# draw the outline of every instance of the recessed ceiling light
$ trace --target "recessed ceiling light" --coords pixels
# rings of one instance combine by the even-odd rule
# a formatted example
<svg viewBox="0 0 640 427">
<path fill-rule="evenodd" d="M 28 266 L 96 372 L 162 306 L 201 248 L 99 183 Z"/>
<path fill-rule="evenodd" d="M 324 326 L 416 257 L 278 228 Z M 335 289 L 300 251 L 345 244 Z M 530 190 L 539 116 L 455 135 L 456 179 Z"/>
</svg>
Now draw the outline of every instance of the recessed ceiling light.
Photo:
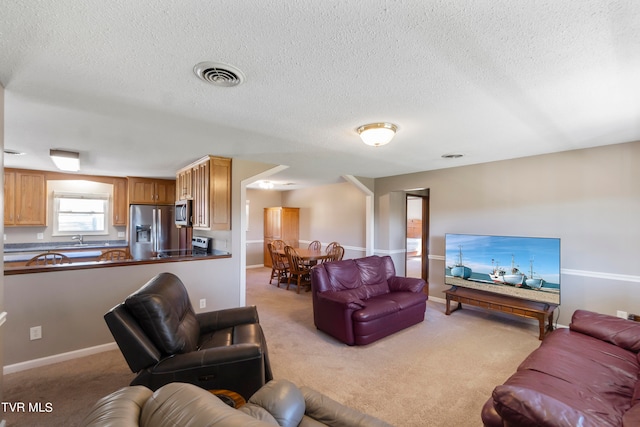
<svg viewBox="0 0 640 427">
<path fill-rule="evenodd" d="M 455 159 L 463 157 L 463 154 L 455 153 L 451 154 L 445 154 L 441 156 L 442 158 L 449 159 Z"/>
</svg>

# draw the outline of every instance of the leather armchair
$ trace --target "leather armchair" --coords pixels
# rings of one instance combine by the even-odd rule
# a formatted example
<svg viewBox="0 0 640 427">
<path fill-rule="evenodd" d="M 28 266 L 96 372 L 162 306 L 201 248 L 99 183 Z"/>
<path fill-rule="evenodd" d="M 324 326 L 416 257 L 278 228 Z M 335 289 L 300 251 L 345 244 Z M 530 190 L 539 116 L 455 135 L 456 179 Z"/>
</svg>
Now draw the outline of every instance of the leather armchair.
<svg viewBox="0 0 640 427">
<path fill-rule="evenodd" d="M 224 427 L 266 427 L 273 426 L 298 427 L 324 426 L 345 427 L 391 427 L 391 425 L 377 418 L 341 404 L 325 395 L 308 387 L 298 387 L 287 380 L 275 380 L 266 384 L 251 397 L 246 404 L 237 409 L 227 405 L 216 396 L 190 384 L 174 383 L 164 386 L 155 392 L 140 386 L 123 388 L 99 400 L 81 423 L 82 427 L 129 426 L 172 427 L 176 426 L 187 427 L 215 426 Z"/>
<path fill-rule="evenodd" d="M 236 391 L 246 399 L 272 378 L 266 342 L 255 306 L 235 308 L 196 314 L 192 308 L 186 288 L 178 277 L 170 273 L 161 273 L 108 312 L 104 318 L 131 370 L 137 375 L 130 385 L 144 385 L 153 391 L 170 382 L 190 383 L 205 389 L 228 389 Z"/>
</svg>

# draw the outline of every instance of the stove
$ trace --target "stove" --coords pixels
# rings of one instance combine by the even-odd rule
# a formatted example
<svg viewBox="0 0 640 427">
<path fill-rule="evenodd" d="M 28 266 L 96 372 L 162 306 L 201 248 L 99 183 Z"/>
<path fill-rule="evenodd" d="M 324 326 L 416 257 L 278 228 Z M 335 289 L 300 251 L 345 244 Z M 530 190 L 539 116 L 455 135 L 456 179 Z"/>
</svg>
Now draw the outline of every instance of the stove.
<svg viewBox="0 0 640 427">
<path fill-rule="evenodd" d="M 194 255 L 207 255 L 213 253 L 213 239 L 209 237 L 200 237 L 194 236 L 192 239 L 192 250 Z"/>
</svg>

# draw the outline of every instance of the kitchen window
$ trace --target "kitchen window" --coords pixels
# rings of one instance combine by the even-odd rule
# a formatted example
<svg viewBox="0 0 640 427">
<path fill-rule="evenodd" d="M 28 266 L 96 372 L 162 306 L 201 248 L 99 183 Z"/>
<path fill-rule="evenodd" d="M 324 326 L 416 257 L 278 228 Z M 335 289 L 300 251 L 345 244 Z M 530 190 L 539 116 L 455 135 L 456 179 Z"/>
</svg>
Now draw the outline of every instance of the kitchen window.
<svg viewBox="0 0 640 427">
<path fill-rule="evenodd" d="M 80 193 L 54 192 L 54 235 L 60 236 L 77 234 L 96 235 L 103 235 L 108 234 L 106 219 L 109 208 L 109 194 L 93 193 Z"/>
</svg>

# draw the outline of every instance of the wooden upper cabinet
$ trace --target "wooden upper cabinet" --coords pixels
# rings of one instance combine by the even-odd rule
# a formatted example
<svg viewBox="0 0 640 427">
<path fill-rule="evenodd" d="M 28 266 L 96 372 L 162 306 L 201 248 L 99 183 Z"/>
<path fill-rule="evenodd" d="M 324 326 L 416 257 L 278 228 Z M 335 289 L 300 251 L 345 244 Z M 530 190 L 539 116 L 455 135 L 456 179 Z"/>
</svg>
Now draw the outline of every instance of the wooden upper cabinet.
<svg viewBox="0 0 640 427">
<path fill-rule="evenodd" d="M 176 182 L 173 180 L 163 180 L 146 178 L 132 177 L 128 177 L 129 199 L 129 204 L 173 204 L 175 201 L 175 194 Z"/>
<path fill-rule="evenodd" d="M 4 196 L 4 201 L 5 205 L 4 212 L 4 224 L 8 226 L 46 226 L 46 182 L 44 173 L 24 171 L 17 172 L 9 171 L 5 171 Z"/>
<path fill-rule="evenodd" d="M 15 225 L 15 172 L 5 172 L 4 175 L 4 225 Z"/>
<path fill-rule="evenodd" d="M 157 199 L 157 203 L 170 204 L 175 204 L 175 194 L 176 182 L 173 180 L 156 180 L 155 186 L 155 190 Z"/>
<path fill-rule="evenodd" d="M 127 180 L 123 178 L 115 178 L 113 186 L 113 215 L 112 224 L 115 226 L 127 226 L 128 210 L 127 194 L 128 186 Z"/>
<path fill-rule="evenodd" d="M 231 230 L 231 159 L 212 156 L 205 156 L 177 172 L 177 198 L 193 200 L 192 207 L 193 227 L 198 229 L 215 230 Z"/>
<path fill-rule="evenodd" d="M 193 187 L 192 168 L 189 168 L 180 170 L 177 174 L 176 185 L 176 200 L 188 200 L 193 199 Z"/>
<path fill-rule="evenodd" d="M 231 159 L 212 157 L 210 161 L 209 187 L 211 212 L 210 217 L 211 224 L 210 226 L 212 230 L 229 230 L 231 222 Z"/>
</svg>

